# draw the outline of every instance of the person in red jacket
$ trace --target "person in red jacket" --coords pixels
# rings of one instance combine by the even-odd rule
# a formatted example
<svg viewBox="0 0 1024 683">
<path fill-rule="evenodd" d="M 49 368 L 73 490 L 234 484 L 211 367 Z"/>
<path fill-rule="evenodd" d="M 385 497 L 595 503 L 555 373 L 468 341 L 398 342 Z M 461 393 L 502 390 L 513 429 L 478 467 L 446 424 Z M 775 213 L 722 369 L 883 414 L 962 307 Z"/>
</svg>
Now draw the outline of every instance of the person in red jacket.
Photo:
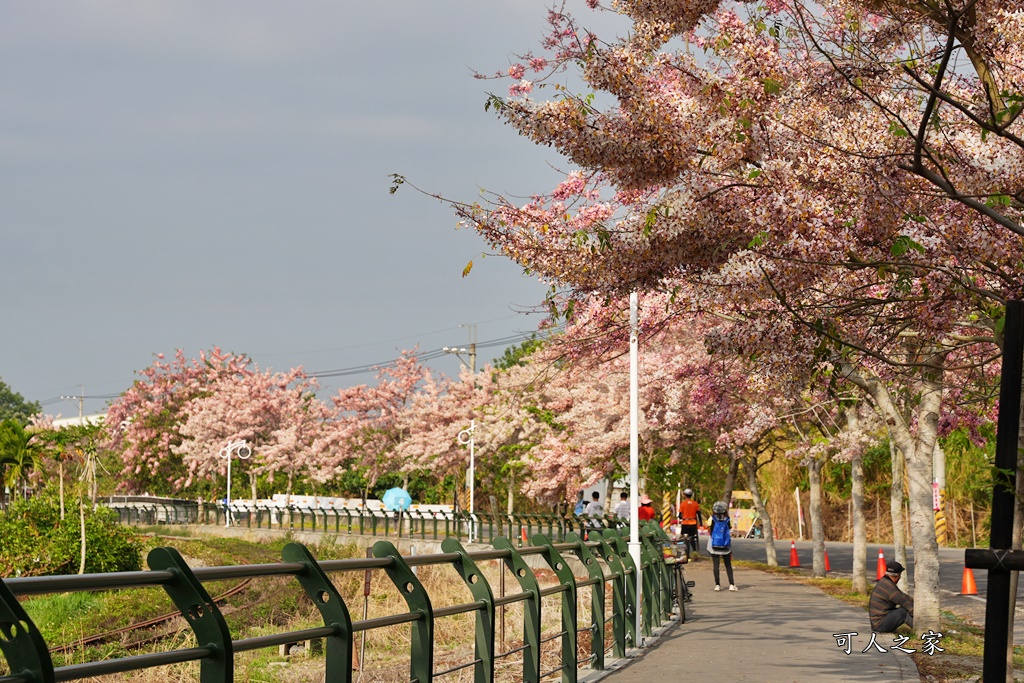
<svg viewBox="0 0 1024 683">
<path fill-rule="evenodd" d="M 638 519 L 641 524 L 656 517 L 656 512 L 653 507 L 651 498 L 646 495 L 642 495 L 640 501 L 640 505 L 638 509 Z"/>
</svg>

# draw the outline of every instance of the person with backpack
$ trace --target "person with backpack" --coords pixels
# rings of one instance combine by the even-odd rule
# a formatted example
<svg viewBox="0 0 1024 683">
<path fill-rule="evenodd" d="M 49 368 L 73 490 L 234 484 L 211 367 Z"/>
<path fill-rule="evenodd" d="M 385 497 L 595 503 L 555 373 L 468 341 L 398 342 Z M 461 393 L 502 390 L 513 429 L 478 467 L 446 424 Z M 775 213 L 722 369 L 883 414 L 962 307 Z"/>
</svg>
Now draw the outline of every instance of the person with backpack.
<svg viewBox="0 0 1024 683">
<path fill-rule="evenodd" d="M 739 590 L 735 584 L 731 560 L 731 523 L 729 519 L 727 504 L 723 501 L 716 501 L 712 507 L 712 515 L 709 521 L 709 535 L 707 550 L 713 559 L 713 574 L 715 582 L 714 591 L 721 591 L 720 578 L 720 561 L 724 560 L 730 591 Z"/>
</svg>

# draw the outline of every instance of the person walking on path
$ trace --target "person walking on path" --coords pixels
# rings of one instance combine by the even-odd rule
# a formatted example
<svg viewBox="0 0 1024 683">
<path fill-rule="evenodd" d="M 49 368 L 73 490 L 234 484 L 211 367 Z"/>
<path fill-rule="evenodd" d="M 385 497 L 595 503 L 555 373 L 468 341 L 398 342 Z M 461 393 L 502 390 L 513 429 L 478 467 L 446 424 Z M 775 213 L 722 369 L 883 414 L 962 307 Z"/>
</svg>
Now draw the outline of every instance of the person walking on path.
<svg viewBox="0 0 1024 683">
<path fill-rule="evenodd" d="M 728 507 L 724 501 L 716 501 L 712 508 L 712 516 L 709 521 L 709 534 L 707 550 L 713 559 L 713 573 L 715 584 L 714 591 L 721 591 L 720 572 L 720 561 L 724 561 L 730 592 L 739 590 L 735 584 L 731 560 L 732 553 L 731 540 L 731 523 L 728 516 Z"/>
<path fill-rule="evenodd" d="M 591 520 L 591 526 L 597 528 L 601 525 L 598 520 L 604 516 L 604 507 L 600 500 L 600 496 L 599 492 L 595 491 L 592 494 L 592 501 L 587 505 L 586 514 Z"/>
<path fill-rule="evenodd" d="M 913 599 L 908 595 L 899 589 L 897 585 L 904 568 L 899 562 L 892 562 L 887 565 L 885 574 L 877 582 L 870 595 L 869 602 L 869 616 L 872 630 L 881 633 L 888 633 L 895 632 L 898 627 L 904 623 L 913 629 Z"/>
<path fill-rule="evenodd" d="M 587 507 L 587 502 L 584 497 L 584 491 L 579 491 L 579 497 L 574 507 L 574 515 L 578 516 L 582 516 L 585 514 Z"/>
<path fill-rule="evenodd" d="M 647 495 L 643 495 L 640 500 L 640 505 L 638 509 L 638 520 L 642 523 L 655 518 L 656 512 L 653 507 L 651 498 Z"/>
<path fill-rule="evenodd" d="M 699 555 L 699 551 L 698 528 L 703 524 L 702 513 L 698 502 L 693 499 L 693 490 L 687 487 L 682 493 L 683 499 L 679 506 L 680 522 L 680 534 L 689 537 L 690 548 L 694 555 Z"/>
<path fill-rule="evenodd" d="M 614 511 L 617 518 L 621 520 L 628 521 L 630 517 L 629 492 L 622 491 L 620 495 L 620 501 L 617 505 Z"/>
</svg>

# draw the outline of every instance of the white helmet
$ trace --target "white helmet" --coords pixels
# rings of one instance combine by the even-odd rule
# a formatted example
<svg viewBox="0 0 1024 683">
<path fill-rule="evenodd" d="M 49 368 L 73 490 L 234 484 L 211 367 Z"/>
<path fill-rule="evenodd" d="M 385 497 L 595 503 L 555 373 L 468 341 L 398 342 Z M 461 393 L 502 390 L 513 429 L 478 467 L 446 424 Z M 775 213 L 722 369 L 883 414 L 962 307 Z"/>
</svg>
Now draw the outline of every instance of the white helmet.
<svg viewBox="0 0 1024 683">
<path fill-rule="evenodd" d="M 716 501 L 712 507 L 712 513 L 720 515 L 727 514 L 728 508 L 724 501 Z"/>
<path fill-rule="evenodd" d="M 692 497 L 693 495 L 693 490 L 689 488 L 687 488 L 683 490 L 683 495 L 687 496 L 688 497 Z"/>
</svg>

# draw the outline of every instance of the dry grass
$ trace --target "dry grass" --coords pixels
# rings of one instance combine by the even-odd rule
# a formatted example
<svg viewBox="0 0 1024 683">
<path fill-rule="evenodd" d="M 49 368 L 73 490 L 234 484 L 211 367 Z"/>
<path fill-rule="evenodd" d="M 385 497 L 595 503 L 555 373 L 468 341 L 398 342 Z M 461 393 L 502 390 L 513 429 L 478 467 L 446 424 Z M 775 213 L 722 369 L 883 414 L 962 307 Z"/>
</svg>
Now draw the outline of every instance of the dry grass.
<svg viewBox="0 0 1024 683">
<path fill-rule="evenodd" d="M 282 577 L 256 578 L 244 592 L 233 597 L 223 609 L 234 640 L 307 628 L 323 625 L 319 613 L 294 580 Z M 356 657 L 354 678 L 361 683 L 396 683 L 408 681 L 411 625 L 403 624 L 366 632 L 365 645 L 357 633 L 354 645 Z M 241 683 L 279 683 L 318 682 L 324 680 L 324 655 L 280 656 L 275 648 L 235 654 L 235 680 Z M 345 601 L 353 621 L 378 617 L 407 612 L 405 599 L 383 571 L 373 571 L 368 596 L 363 596 L 364 572 L 337 573 L 331 577 Z M 435 623 L 434 668 L 436 673 L 474 660 L 475 614 L 466 613 L 438 619 Z M 417 571 L 435 609 L 472 602 L 471 593 L 450 565 L 420 566 Z M 62 665 L 115 658 L 148 651 L 164 651 L 195 647 L 194 637 L 180 618 L 169 630 L 170 634 L 146 650 L 128 652 L 119 644 L 76 651 L 56 663 Z M 97 683 L 184 683 L 199 680 L 199 664 L 195 662 L 130 673 L 83 679 Z M 496 656 L 523 645 L 523 603 L 515 603 L 496 609 Z M 496 596 L 522 592 L 518 583 L 499 561 L 486 561 L 479 566 Z M 227 564 L 215 547 L 222 539 L 209 539 L 198 548 L 189 541 L 180 541 L 190 566 Z M 551 636 L 561 631 L 561 598 L 558 594 L 542 599 L 542 637 Z M 510 683 L 522 679 L 523 651 L 496 659 L 496 681 Z M 134 604 L 121 604 L 122 619 L 145 611 L 146 602 L 163 596 L 159 591 L 133 591 Z M 561 661 L 561 640 L 556 638 L 542 644 L 542 673 L 557 668 Z M 365 550 L 353 546 L 348 548 L 312 548 L 317 558 L 364 557 Z M 581 629 L 589 626 L 591 588 L 581 589 L 576 607 Z M 472 665 L 444 677 L 445 683 L 467 683 L 473 680 Z M 590 631 L 579 633 L 577 657 L 583 663 L 590 654 Z M 255 553 L 250 561 L 266 561 L 267 548 L 245 550 L 232 539 L 231 554 Z M 558 583 L 551 571 L 536 571 L 542 587 Z M 66 625 L 67 641 L 83 636 L 83 626 Z M 606 594 L 606 612 L 612 605 L 610 585 Z M 605 625 L 606 643 L 611 643 L 611 624 Z M 60 635 L 47 635 L 50 644 L 60 643 Z M 179 545 L 179 541 L 160 539 L 168 545 Z"/>
</svg>

